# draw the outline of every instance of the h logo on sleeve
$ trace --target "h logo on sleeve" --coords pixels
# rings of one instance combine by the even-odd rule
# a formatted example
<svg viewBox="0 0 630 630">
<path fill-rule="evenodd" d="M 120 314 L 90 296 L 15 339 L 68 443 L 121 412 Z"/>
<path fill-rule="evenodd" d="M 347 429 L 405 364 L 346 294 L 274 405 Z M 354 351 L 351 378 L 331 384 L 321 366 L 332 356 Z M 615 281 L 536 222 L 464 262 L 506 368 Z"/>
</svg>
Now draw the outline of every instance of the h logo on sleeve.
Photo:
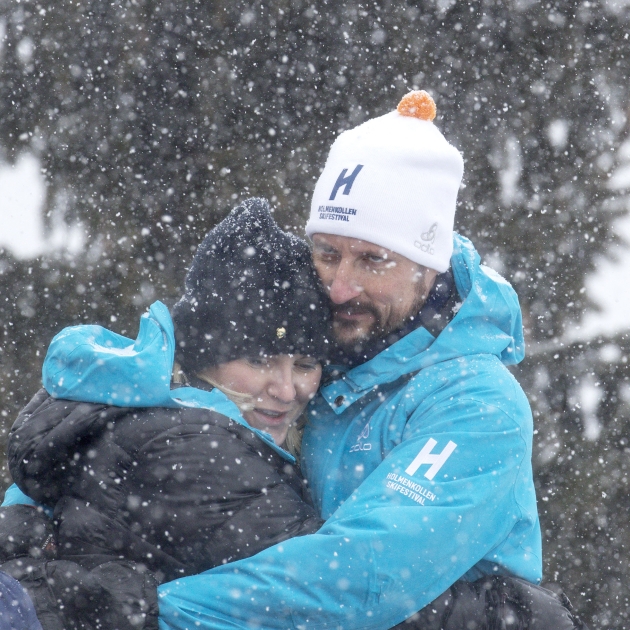
<svg viewBox="0 0 630 630">
<path fill-rule="evenodd" d="M 341 187 L 345 187 L 342 194 L 349 195 L 352 187 L 357 176 L 363 167 L 364 165 L 358 164 L 350 175 L 346 176 L 346 174 L 348 169 L 343 169 L 336 182 L 331 193 L 330 200 L 334 200 L 338 191 Z"/>
<path fill-rule="evenodd" d="M 433 453 L 432 450 L 437 445 L 437 441 L 430 437 L 427 442 L 405 471 L 408 475 L 413 476 L 421 465 L 430 464 L 430 468 L 424 474 L 425 478 L 432 480 L 439 471 L 446 461 L 457 447 L 456 443 L 449 441 L 441 453 Z"/>
</svg>

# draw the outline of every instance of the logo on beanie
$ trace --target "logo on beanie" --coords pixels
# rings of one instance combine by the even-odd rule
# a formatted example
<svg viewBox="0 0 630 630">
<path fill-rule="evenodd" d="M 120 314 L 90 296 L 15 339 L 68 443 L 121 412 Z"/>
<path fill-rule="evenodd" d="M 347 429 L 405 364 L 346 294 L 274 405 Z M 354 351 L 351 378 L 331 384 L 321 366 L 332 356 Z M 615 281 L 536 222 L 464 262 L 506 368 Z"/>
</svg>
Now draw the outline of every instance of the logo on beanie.
<svg viewBox="0 0 630 630">
<path fill-rule="evenodd" d="M 320 220 L 328 220 L 349 222 L 349 217 L 357 215 L 357 210 L 353 208 L 347 208 L 332 206 L 325 206 L 321 205 L 318 210 Z"/>
<path fill-rule="evenodd" d="M 434 250 L 433 246 L 435 241 L 438 224 L 434 223 L 427 232 L 421 233 L 420 237 L 421 241 L 415 241 L 414 245 L 422 251 L 429 254 L 434 254 Z"/>
<path fill-rule="evenodd" d="M 341 187 L 345 187 L 342 194 L 349 195 L 352 187 L 357 176 L 363 167 L 364 166 L 359 163 L 348 177 L 346 174 L 348 169 L 344 168 L 337 179 L 330 196 L 329 200 L 334 200 L 338 191 Z"/>
</svg>

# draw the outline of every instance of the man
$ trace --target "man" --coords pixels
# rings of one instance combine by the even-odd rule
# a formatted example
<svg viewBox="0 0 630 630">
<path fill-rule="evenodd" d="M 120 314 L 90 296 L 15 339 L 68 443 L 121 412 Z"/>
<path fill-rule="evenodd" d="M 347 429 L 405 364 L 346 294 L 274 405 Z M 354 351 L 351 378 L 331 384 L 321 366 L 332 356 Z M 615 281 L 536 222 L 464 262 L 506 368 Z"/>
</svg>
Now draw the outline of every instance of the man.
<svg viewBox="0 0 630 630">
<path fill-rule="evenodd" d="M 520 361 L 524 353 L 520 308 L 510 284 L 482 265 L 470 242 L 452 232 L 456 199 L 463 171 L 462 158 L 432 123 L 436 107 L 426 92 L 407 94 L 396 111 L 344 133 L 335 141 L 314 193 L 307 233 L 312 239 L 314 263 L 328 291 L 334 308 L 335 364 L 310 409 L 301 458 L 316 506 L 327 521 L 317 534 L 292 539 L 244 560 L 159 587 L 161 628 L 388 629 L 412 616 L 463 576 L 470 581 L 485 576 L 516 576 L 534 584 L 541 579 L 541 544 L 531 466 L 532 418 L 526 397 L 505 366 Z"/>
</svg>

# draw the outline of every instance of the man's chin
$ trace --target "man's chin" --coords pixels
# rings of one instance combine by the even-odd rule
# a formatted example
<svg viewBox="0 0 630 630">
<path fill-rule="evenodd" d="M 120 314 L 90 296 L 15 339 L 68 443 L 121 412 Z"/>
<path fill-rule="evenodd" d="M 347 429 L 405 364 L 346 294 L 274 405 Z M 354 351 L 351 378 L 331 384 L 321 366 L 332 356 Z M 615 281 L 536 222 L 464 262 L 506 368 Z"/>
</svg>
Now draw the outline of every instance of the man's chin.
<svg viewBox="0 0 630 630">
<path fill-rule="evenodd" d="M 373 338 L 372 330 L 357 329 L 357 327 L 345 326 L 333 326 L 333 333 L 337 349 L 349 357 L 355 357 L 360 356 L 363 349 Z"/>
<path fill-rule="evenodd" d="M 368 325 L 359 325 L 358 323 L 334 319 L 333 324 L 333 333 L 337 354 L 337 358 L 341 363 L 356 364 L 363 362 L 385 347 L 398 340 L 389 338 L 393 329 L 384 329 L 380 327 L 373 321 Z"/>
<path fill-rule="evenodd" d="M 357 325 L 355 322 L 339 321 L 333 321 L 333 334 L 337 345 L 343 348 L 352 348 L 353 346 L 365 344 L 372 336 L 372 331 L 370 327 Z"/>
</svg>

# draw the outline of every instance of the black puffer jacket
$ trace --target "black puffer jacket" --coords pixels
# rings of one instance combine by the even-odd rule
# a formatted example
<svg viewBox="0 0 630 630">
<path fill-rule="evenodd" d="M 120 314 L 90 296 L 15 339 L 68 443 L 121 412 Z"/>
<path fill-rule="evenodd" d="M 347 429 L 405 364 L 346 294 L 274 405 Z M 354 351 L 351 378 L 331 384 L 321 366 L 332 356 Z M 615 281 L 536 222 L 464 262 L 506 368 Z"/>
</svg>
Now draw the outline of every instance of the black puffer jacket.
<svg viewBox="0 0 630 630">
<path fill-rule="evenodd" d="M 29 592 L 44 630 L 157 630 L 158 619 L 156 588 L 159 582 L 206 569 L 226 561 L 245 557 L 288 537 L 316 531 L 322 523 L 303 499 L 304 485 L 291 465 L 244 427 L 214 412 L 195 410 L 146 409 L 134 410 L 56 400 L 41 390 L 18 417 L 9 437 L 9 464 L 15 481 L 29 496 L 56 509 L 52 522 L 40 509 L 22 505 L 0 508 L 0 569 L 18 579 Z M 496 577 L 470 583 L 459 581 L 431 604 L 394 630 L 500 630 L 569 630 L 586 628 L 572 613 L 568 602 L 521 580 Z"/>
<path fill-rule="evenodd" d="M 124 560 L 149 570 L 159 583 L 203 571 L 223 563 L 249 556 L 290 537 L 315 532 L 322 523 L 304 497 L 305 486 L 294 466 L 256 436 L 251 430 L 215 412 L 198 409 L 131 409 L 53 399 L 42 389 L 20 414 L 8 437 L 9 468 L 15 482 L 28 496 L 53 509 L 58 560 L 73 561 L 88 571 L 107 563 Z"/>
</svg>

